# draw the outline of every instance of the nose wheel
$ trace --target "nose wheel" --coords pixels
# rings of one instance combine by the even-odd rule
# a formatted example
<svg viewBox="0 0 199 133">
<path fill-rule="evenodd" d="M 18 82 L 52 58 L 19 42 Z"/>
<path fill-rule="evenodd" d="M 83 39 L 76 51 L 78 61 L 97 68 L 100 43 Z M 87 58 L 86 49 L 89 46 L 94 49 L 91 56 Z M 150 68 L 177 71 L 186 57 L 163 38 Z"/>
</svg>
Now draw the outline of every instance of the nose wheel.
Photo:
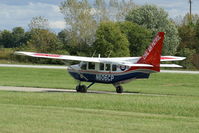
<svg viewBox="0 0 199 133">
<path fill-rule="evenodd" d="M 87 92 L 87 87 L 84 85 L 77 85 L 76 88 L 77 93 L 78 92 L 85 93 Z"/>
<path fill-rule="evenodd" d="M 76 91 L 79 92 L 83 93 L 87 93 L 88 88 L 89 88 L 96 82 L 92 82 L 89 86 L 83 85 L 82 86 L 80 82 L 79 85 L 76 86 Z"/>
</svg>

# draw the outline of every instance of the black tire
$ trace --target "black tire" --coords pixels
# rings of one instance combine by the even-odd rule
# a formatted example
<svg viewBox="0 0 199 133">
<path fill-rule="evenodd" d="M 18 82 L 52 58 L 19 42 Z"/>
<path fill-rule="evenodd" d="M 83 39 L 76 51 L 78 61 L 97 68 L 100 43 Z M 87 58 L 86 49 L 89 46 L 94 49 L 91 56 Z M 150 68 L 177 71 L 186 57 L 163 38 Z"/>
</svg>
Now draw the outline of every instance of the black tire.
<svg viewBox="0 0 199 133">
<path fill-rule="evenodd" d="M 123 87 L 121 86 L 117 86 L 116 88 L 116 92 L 119 93 L 123 93 Z"/>
<path fill-rule="evenodd" d="M 76 88 L 76 92 L 81 92 L 81 85 L 77 85 Z"/>
<path fill-rule="evenodd" d="M 81 92 L 83 93 L 87 93 L 87 87 L 84 85 L 82 85 L 81 88 Z"/>
</svg>

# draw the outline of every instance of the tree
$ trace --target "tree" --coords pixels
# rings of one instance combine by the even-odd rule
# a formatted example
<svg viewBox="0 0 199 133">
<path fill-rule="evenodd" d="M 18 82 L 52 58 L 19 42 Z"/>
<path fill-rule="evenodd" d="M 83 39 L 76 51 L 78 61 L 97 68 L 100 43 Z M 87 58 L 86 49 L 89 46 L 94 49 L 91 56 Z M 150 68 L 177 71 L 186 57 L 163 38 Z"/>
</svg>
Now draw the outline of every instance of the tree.
<svg viewBox="0 0 199 133">
<path fill-rule="evenodd" d="M 128 47 L 129 47 L 129 43 L 125 35 L 120 30 L 120 28 L 116 23 L 112 22 L 102 22 L 99 27 L 96 34 L 96 40 L 92 48 L 104 57 L 110 57 L 108 56 L 117 57 L 128 56 L 130 55 Z"/>
<path fill-rule="evenodd" d="M 96 38 L 95 35 L 100 22 L 112 20 L 113 21 L 122 20 L 120 21 L 124 20 L 124 14 L 126 14 L 130 9 L 134 7 L 135 4 L 131 0 L 127 2 L 124 0 L 105 0 L 95 0 L 93 5 L 89 4 L 88 0 L 67 0 L 63 2 L 62 2 L 60 6 L 61 13 L 65 16 L 65 21 L 67 26 L 67 30 L 69 34 L 68 37 L 69 37 L 68 46 L 69 44 L 71 48 L 75 46 L 80 49 L 77 51 L 86 52 L 86 50 L 88 54 L 88 48 L 92 45 Z"/>
<path fill-rule="evenodd" d="M 2 43 L 2 33 L 1 32 L 3 31 L 0 31 L 0 49 L 4 47 Z"/>
<path fill-rule="evenodd" d="M 132 1 L 134 0 L 127 0 L 129 1 L 123 0 L 122 1 L 118 0 L 120 1 L 117 8 L 116 6 L 116 8 L 118 11 L 116 15 L 116 20 L 119 21 L 124 21 L 125 19 L 125 18 L 131 10 L 136 8 L 138 6 Z"/>
<path fill-rule="evenodd" d="M 195 47 L 198 54 L 199 54 L 199 18 L 196 23 L 195 29 L 196 33 L 197 42 L 194 47 Z"/>
<path fill-rule="evenodd" d="M 198 43 L 198 38 L 196 36 L 196 32 L 195 27 L 187 25 L 183 25 L 178 28 L 180 39 L 181 37 L 181 43 L 180 41 L 179 49 L 186 48 L 195 49 Z"/>
<path fill-rule="evenodd" d="M 0 43 L 2 46 L 0 47 L 8 48 L 12 48 L 13 46 L 13 42 L 14 44 L 13 39 L 13 37 L 12 32 L 11 32 L 7 30 L 4 30 L 1 32 Z"/>
<path fill-rule="evenodd" d="M 186 57 L 186 60 L 179 62 L 179 65 L 181 65 L 185 68 L 187 69 L 191 69 L 195 68 L 194 64 L 193 63 L 193 57 L 196 52 L 194 49 L 192 49 L 184 47 L 185 48 L 182 48 L 178 49 L 178 51 L 176 55 L 178 56 L 182 56 Z"/>
<path fill-rule="evenodd" d="M 94 17 L 97 23 L 98 22 L 99 23 L 103 21 L 109 21 L 110 20 L 109 17 L 110 13 L 107 8 L 107 4 L 105 0 L 95 0 L 94 7 L 94 12 L 95 10 L 94 15 Z"/>
<path fill-rule="evenodd" d="M 179 35 L 181 39 L 180 44 L 177 51 L 177 55 L 186 57 L 186 60 L 181 62 L 178 63 L 186 68 L 194 68 L 193 61 L 193 56 L 197 53 L 199 45 L 199 38 L 197 36 L 197 23 L 194 22 L 190 23 L 186 20 L 187 16 L 188 15 L 186 15 L 183 20 L 183 24 L 178 26 Z M 186 22 L 188 23 L 185 23 Z"/>
<path fill-rule="evenodd" d="M 97 27 L 96 22 L 93 18 L 92 11 L 92 10 L 87 0 L 77 1 L 79 0 L 67 0 L 63 2 L 62 2 L 60 6 L 61 13 L 64 15 L 66 24 L 68 25 L 68 29 L 70 38 L 69 45 L 76 45 L 79 49 L 80 52 L 87 44 L 88 46 L 92 45 L 95 40 L 95 35 Z"/>
<path fill-rule="evenodd" d="M 183 66 L 185 68 L 193 68 L 193 55 L 195 54 L 196 50 L 193 49 L 193 47 L 197 42 L 196 43 L 195 31 L 192 25 L 191 27 L 188 22 L 188 25 L 184 25 L 180 26 L 178 30 L 179 30 L 179 35 L 181 39 L 180 44 L 177 50 L 177 54 L 178 56 L 182 56 L 186 57 L 186 60 L 185 60 L 181 62 L 178 63 Z"/>
<path fill-rule="evenodd" d="M 1 32 L 0 37 L 0 45 L 3 45 L 0 47 L 10 48 L 14 48 L 19 47 L 27 42 L 29 38 L 27 33 L 26 33 L 22 27 L 16 27 L 12 29 L 12 31 L 5 30 Z"/>
<path fill-rule="evenodd" d="M 65 29 L 61 31 L 57 34 L 59 35 L 57 36 L 62 43 L 67 45 L 69 40 L 69 32 Z"/>
<path fill-rule="evenodd" d="M 25 44 L 27 40 L 26 40 L 25 36 L 25 32 L 23 28 L 21 27 L 15 27 L 15 29 L 14 27 L 12 31 L 13 41 L 13 47 L 18 47 L 24 44 L 24 42 Z"/>
<path fill-rule="evenodd" d="M 30 37 L 26 44 L 18 48 L 17 49 L 17 50 L 24 51 L 29 51 L 45 53 L 62 54 L 67 54 L 67 51 L 63 49 L 63 45 L 54 33 L 49 31 L 50 30 L 40 29 L 32 29 L 31 31 L 27 33 L 27 36 Z M 37 58 L 32 58 L 20 56 L 19 58 L 17 55 L 16 59 L 19 61 L 28 62 L 36 63 L 53 64 L 62 64 L 60 61 L 47 59 Z"/>
<path fill-rule="evenodd" d="M 27 42 L 26 49 L 28 49 L 32 51 L 42 52 L 53 53 L 57 53 L 61 50 L 62 50 L 63 45 L 62 44 L 57 37 L 56 34 L 53 33 L 47 30 L 41 29 L 33 29 L 32 31 L 31 29 L 30 35 L 31 33 L 31 37 L 29 41 Z"/>
<path fill-rule="evenodd" d="M 77 55 L 78 49 L 79 48 L 75 45 L 70 45 L 72 44 L 71 40 L 72 41 L 70 32 L 67 30 L 65 29 L 61 31 L 58 33 L 58 38 L 63 44 L 63 48 L 67 50 L 69 53 L 69 54 L 73 55 Z"/>
<path fill-rule="evenodd" d="M 182 24 L 185 25 L 191 25 L 189 24 L 194 25 L 197 23 L 197 22 L 199 18 L 199 15 L 197 14 L 192 14 L 191 17 L 191 23 L 190 20 L 190 15 L 188 12 L 184 17 L 182 21 Z"/>
<path fill-rule="evenodd" d="M 44 29 L 49 30 L 50 29 L 49 26 L 50 28 L 49 24 L 48 19 L 45 19 L 47 18 L 40 16 L 36 16 L 38 17 L 33 17 L 29 25 L 28 25 L 30 30 L 35 29 Z"/>
<path fill-rule="evenodd" d="M 152 33 L 151 31 L 143 27 L 131 22 L 125 21 L 126 22 L 121 22 L 117 24 L 119 25 L 121 32 L 122 30 L 122 33 L 126 34 L 127 37 L 130 44 L 129 45 L 130 55 L 133 56 L 141 56 L 149 45 L 151 41 Z"/>
<path fill-rule="evenodd" d="M 14 48 L 19 47 L 27 42 L 29 38 L 27 33 L 26 33 L 22 27 L 16 27 L 12 29 L 12 31 L 5 30 L 0 33 L 0 45 L 3 45 L 0 47 L 10 48 Z"/>
<path fill-rule="evenodd" d="M 134 4 L 133 0 L 105 0 L 107 1 L 103 0 L 95 0 L 94 9 L 95 9 L 95 13 L 94 15 L 96 19 L 96 21 L 100 23 L 100 22 L 105 21 L 124 21 L 125 17 L 129 11 L 136 7 L 135 2 Z"/>
<path fill-rule="evenodd" d="M 153 34 L 153 36 L 159 32 L 165 32 L 165 38 L 164 43 L 163 54 L 168 55 L 175 55 L 177 48 L 179 44 L 179 39 L 177 27 L 175 25 L 168 17 L 168 14 L 161 8 L 151 5 L 145 5 L 138 8 L 134 9 L 126 16 L 126 20 L 129 21 L 136 23 L 139 25 L 141 25 L 148 29 L 152 30 Z"/>
<path fill-rule="evenodd" d="M 28 41 L 24 47 L 26 49 L 33 51 L 41 52 L 54 53 L 60 53 L 60 51 L 65 51 L 61 48 L 63 48 L 63 44 L 58 38 L 55 33 L 51 32 L 48 27 L 49 25 L 48 20 L 43 17 L 39 16 L 40 17 L 33 17 L 29 25 L 29 27 L 31 30 L 25 34 L 25 38 L 28 38 Z"/>
</svg>

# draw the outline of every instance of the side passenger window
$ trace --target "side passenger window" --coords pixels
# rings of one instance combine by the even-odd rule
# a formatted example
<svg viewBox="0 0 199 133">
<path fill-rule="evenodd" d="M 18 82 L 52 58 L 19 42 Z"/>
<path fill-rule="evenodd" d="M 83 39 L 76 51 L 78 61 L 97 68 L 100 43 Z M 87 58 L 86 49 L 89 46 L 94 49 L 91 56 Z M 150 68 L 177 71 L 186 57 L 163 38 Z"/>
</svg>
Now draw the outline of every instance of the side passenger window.
<svg viewBox="0 0 199 133">
<path fill-rule="evenodd" d="M 100 63 L 100 70 L 104 71 L 104 63 Z"/>
<path fill-rule="evenodd" d="M 117 71 L 117 65 L 112 65 L 112 71 Z"/>
<path fill-rule="evenodd" d="M 95 63 L 91 62 L 89 62 L 88 65 L 88 69 L 93 70 L 95 70 Z"/>
<path fill-rule="evenodd" d="M 106 64 L 106 71 L 110 71 L 111 65 L 110 64 Z"/>
</svg>

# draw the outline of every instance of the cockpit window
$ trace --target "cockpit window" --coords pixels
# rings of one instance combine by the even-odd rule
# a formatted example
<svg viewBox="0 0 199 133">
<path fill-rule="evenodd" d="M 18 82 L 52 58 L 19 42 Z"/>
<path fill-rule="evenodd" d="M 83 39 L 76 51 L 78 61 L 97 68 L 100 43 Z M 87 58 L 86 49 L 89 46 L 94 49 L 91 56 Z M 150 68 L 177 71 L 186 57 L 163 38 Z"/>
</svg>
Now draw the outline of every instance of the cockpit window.
<svg viewBox="0 0 199 133">
<path fill-rule="evenodd" d="M 88 65 L 88 69 L 93 70 L 95 70 L 95 63 L 91 62 L 89 62 Z"/>
<path fill-rule="evenodd" d="M 87 63 L 85 62 L 84 61 L 81 65 L 81 69 L 84 70 L 88 69 L 87 68 Z"/>
</svg>

